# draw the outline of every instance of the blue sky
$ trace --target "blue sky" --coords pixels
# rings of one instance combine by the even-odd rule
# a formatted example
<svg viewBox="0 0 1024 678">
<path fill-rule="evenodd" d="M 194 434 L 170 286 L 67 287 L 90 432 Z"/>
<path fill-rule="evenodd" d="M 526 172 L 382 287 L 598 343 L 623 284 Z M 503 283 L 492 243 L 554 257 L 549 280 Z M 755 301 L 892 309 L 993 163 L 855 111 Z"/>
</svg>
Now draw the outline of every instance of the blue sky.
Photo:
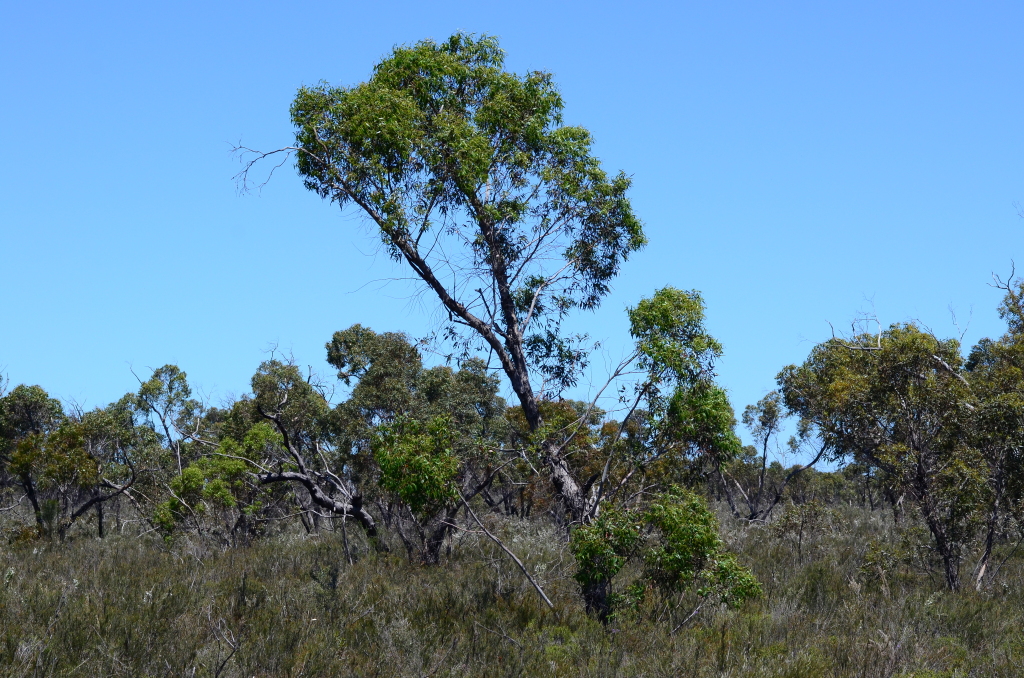
<svg viewBox="0 0 1024 678">
<path fill-rule="evenodd" d="M 259 195 L 237 195 L 231 143 L 274 149 L 291 141 L 288 107 L 297 86 L 319 82 L 357 84 L 393 46 L 460 30 L 500 36 L 509 69 L 553 71 L 567 102 L 566 121 L 590 128 L 605 166 L 634 176 L 633 200 L 652 244 L 629 262 L 602 310 L 578 321 L 607 347 L 594 361 L 594 380 L 626 346 L 625 307 L 665 284 L 704 292 L 711 331 L 726 345 L 719 372 L 737 410 L 763 396 L 781 366 L 802 360 L 813 345 L 865 310 L 886 323 L 918 319 L 942 335 L 960 334 L 949 315 L 952 306 L 968 343 L 1002 332 L 989 275 L 1008 272 L 1014 257 L 1024 266 L 1022 228 L 1014 203 L 1024 200 L 1024 4 L 1007 2 L 631 3 L 578 2 L 34 3 L 6 2 L 0 15 L 0 253 L 3 266 L 0 365 L 14 383 L 39 383 L 55 395 L 94 407 L 134 389 L 132 372 L 177 362 L 213 401 L 246 391 L 249 378 L 272 344 L 326 373 L 323 345 L 333 332 L 355 323 L 420 335 L 431 329 L 430 309 L 409 301 L 407 288 L 372 283 L 396 274 L 365 226 L 304 190 L 294 172 L 284 167 Z"/>
</svg>

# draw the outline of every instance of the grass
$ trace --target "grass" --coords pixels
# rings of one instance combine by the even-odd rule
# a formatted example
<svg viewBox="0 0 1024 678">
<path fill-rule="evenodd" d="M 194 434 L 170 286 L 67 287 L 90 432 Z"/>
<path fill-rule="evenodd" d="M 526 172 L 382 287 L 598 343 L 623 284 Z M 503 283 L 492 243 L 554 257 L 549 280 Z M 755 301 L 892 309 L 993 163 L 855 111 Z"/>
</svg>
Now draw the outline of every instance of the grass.
<svg viewBox="0 0 1024 678">
<path fill-rule="evenodd" d="M 36 541 L 0 548 L 0 675 L 5 676 L 515 676 L 918 676 L 1018 676 L 1024 673 L 1024 561 L 1009 559 L 989 591 L 944 593 L 940 575 L 904 557 L 880 561 L 871 554 L 900 551 L 914 532 L 894 526 L 891 513 L 841 507 L 831 522 L 802 537 L 799 553 L 793 535 L 722 520 L 725 539 L 764 584 L 764 597 L 740 609 L 706 608 L 676 633 L 654 602 L 603 627 L 584 612 L 572 578 L 572 561 L 558 535 L 540 521 L 497 524 L 510 546 L 538 576 L 556 608 L 549 611 L 516 568 L 485 537 L 461 532 L 440 567 L 416 567 L 397 555 L 375 554 L 359 543 L 350 565 L 338 532 L 309 535 L 285 529 L 249 547 L 225 549 L 183 539 L 169 546 L 154 537 L 115 536 L 102 540 L 80 533 L 67 542 Z"/>
</svg>

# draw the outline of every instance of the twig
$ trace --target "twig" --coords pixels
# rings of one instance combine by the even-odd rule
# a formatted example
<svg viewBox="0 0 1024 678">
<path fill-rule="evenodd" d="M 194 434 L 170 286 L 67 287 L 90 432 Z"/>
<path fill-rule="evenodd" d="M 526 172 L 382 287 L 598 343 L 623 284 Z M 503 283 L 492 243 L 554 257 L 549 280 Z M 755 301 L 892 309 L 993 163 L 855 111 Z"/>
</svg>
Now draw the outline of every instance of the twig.
<svg viewBox="0 0 1024 678">
<path fill-rule="evenodd" d="M 692 620 L 705 604 L 706 600 L 698 604 L 696 608 L 679 624 L 670 632 L 670 635 L 673 635 L 691 620 Z"/>
<path fill-rule="evenodd" d="M 522 646 L 519 642 L 502 632 L 495 631 L 484 626 L 475 621 L 474 620 L 474 624 L 480 628 L 493 634 L 498 635 L 506 639 L 515 645 L 522 650 Z"/>
</svg>

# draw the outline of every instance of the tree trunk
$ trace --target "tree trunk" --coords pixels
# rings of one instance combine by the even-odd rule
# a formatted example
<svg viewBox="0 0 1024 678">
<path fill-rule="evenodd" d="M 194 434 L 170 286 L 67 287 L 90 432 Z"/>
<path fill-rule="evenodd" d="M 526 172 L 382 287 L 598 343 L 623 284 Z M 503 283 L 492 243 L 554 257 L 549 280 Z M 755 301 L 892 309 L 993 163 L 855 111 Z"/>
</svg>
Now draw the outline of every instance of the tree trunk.
<svg viewBox="0 0 1024 678">
<path fill-rule="evenodd" d="M 602 623 L 607 624 L 610 616 L 611 610 L 609 598 L 610 590 L 610 584 L 606 579 L 599 582 L 592 582 L 582 587 L 582 592 L 587 612 L 595 614 Z"/>
<path fill-rule="evenodd" d="M 542 443 L 550 474 L 550 479 L 560 502 L 565 510 L 567 527 L 576 524 L 586 524 L 596 517 L 598 509 L 596 497 L 592 491 L 588 497 L 589 484 L 585 488 L 573 477 L 558 445 L 550 441 L 546 441 Z"/>
<path fill-rule="evenodd" d="M 987 520 L 985 544 L 983 554 L 978 564 L 975 579 L 976 590 L 981 590 L 982 586 L 994 545 L 994 540 L 1000 514 L 1000 501 L 1003 491 L 1003 475 L 1002 470 L 1005 466 L 1002 459 L 999 459 L 999 471 L 995 480 L 995 495 L 993 499 L 992 507 Z"/>
<path fill-rule="evenodd" d="M 936 549 L 942 559 L 946 583 L 950 591 L 957 592 L 961 589 L 960 572 L 960 556 L 954 544 L 950 542 L 944 528 L 929 510 L 925 517 L 929 528 L 935 541 Z"/>
<path fill-rule="evenodd" d="M 717 471 L 717 475 L 721 489 L 726 498 L 727 502 L 734 517 L 739 518 L 740 514 L 737 508 L 730 488 L 723 472 L 718 467 Z"/>
<path fill-rule="evenodd" d="M 41 509 L 32 479 L 27 474 L 23 474 L 20 479 L 20 483 L 25 491 L 33 510 L 37 525 L 42 532 L 44 529 L 44 523 Z"/>
<path fill-rule="evenodd" d="M 450 512 L 449 516 L 444 519 L 435 529 L 431 531 L 424 544 L 423 550 L 420 557 L 422 564 L 427 565 L 435 565 L 439 564 L 442 547 L 451 529 L 449 522 L 455 518 Z"/>
</svg>

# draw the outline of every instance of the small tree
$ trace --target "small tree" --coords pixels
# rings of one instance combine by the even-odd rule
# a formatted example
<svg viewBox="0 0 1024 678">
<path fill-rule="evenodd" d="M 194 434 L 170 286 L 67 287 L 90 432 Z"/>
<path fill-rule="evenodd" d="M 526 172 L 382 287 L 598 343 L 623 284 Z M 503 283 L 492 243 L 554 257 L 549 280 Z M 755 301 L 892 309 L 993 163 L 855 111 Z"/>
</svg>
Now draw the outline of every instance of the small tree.
<svg viewBox="0 0 1024 678">
<path fill-rule="evenodd" d="M 438 562 L 443 543 L 457 524 L 457 513 L 464 497 L 467 501 L 490 488 L 501 469 L 507 468 L 505 453 L 501 451 L 506 432 L 504 400 L 498 396 L 498 381 L 479 360 L 465 360 L 457 371 L 447 366 L 424 367 L 419 351 L 403 334 L 379 333 L 358 325 L 335 334 L 328 346 L 328 361 L 339 370 L 338 377 L 352 388 L 348 398 L 336 407 L 340 432 L 338 442 L 348 453 L 344 460 L 349 469 L 368 482 L 385 524 L 396 531 L 411 556 L 429 564 Z"/>
<path fill-rule="evenodd" d="M 217 538 L 224 544 L 244 543 L 262 533 L 268 521 L 278 519 L 293 512 L 296 501 L 282 484 L 261 484 L 259 475 L 253 472 L 259 468 L 258 460 L 266 459 L 269 450 L 281 448 L 281 436 L 268 421 L 258 421 L 246 428 L 239 442 L 227 434 L 221 436 L 216 448 L 207 448 L 206 454 L 194 460 L 179 473 L 170 478 L 166 485 L 170 497 L 155 508 L 153 523 L 168 537 L 183 528 Z"/>
<path fill-rule="evenodd" d="M 385 494 L 398 501 L 400 506 L 395 522 L 398 532 L 411 557 L 417 552 L 424 563 L 438 563 L 444 540 L 451 530 L 460 504 L 459 479 L 462 463 L 454 451 L 456 434 L 448 418 L 442 416 L 426 422 L 402 417 L 379 428 L 373 445 L 374 457 L 379 467 L 379 485 Z"/>
<path fill-rule="evenodd" d="M 947 585 L 952 591 L 961 588 L 960 567 L 975 537 L 986 506 L 992 498 L 990 482 L 993 470 L 981 449 L 972 444 L 979 403 L 964 375 L 964 363 L 957 340 L 942 341 L 912 325 L 894 325 L 877 336 L 862 334 L 849 341 L 834 339 L 815 347 L 803 365 L 786 367 L 777 378 L 788 408 L 799 415 L 805 428 L 814 428 L 833 459 L 852 458 L 883 469 L 896 484 L 910 495 L 926 522 L 943 565 Z"/>
<path fill-rule="evenodd" d="M 153 371 L 149 379 L 145 381 L 140 380 L 140 387 L 135 397 L 135 406 L 146 416 L 150 418 L 152 427 L 163 434 L 166 447 L 173 455 L 178 475 L 191 460 L 186 450 L 189 443 L 195 443 L 202 432 L 201 428 L 203 408 L 200 402 L 192 398 L 192 392 L 185 372 L 175 365 L 167 364 Z"/>
<path fill-rule="evenodd" d="M 63 535 L 90 509 L 96 509 L 98 533 L 104 535 L 103 504 L 124 494 L 136 483 L 138 465 L 154 455 L 159 443 L 151 428 L 137 425 L 130 395 L 105 408 L 99 408 L 90 412 L 66 414 L 58 401 L 49 397 L 41 387 L 20 385 L 0 400 L 0 455 L 5 470 L 24 491 L 32 508 L 38 530 L 42 533 Z"/>
<path fill-rule="evenodd" d="M 287 483 L 301 486 L 316 508 L 344 518 L 353 517 L 379 547 L 376 521 L 364 505 L 364 496 L 359 483 L 351 477 L 337 474 L 328 456 L 333 456 L 336 421 L 325 395 L 303 376 L 295 365 L 274 359 L 264 362 L 252 378 L 253 398 L 235 406 L 241 410 L 247 410 L 270 423 L 278 435 L 276 442 L 268 440 L 261 450 L 262 458 L 249 460 L 257 467 L 259 481 L 264 484 Z M 247 413 L 239 412 L 244 419 Z"/>
</svg>

